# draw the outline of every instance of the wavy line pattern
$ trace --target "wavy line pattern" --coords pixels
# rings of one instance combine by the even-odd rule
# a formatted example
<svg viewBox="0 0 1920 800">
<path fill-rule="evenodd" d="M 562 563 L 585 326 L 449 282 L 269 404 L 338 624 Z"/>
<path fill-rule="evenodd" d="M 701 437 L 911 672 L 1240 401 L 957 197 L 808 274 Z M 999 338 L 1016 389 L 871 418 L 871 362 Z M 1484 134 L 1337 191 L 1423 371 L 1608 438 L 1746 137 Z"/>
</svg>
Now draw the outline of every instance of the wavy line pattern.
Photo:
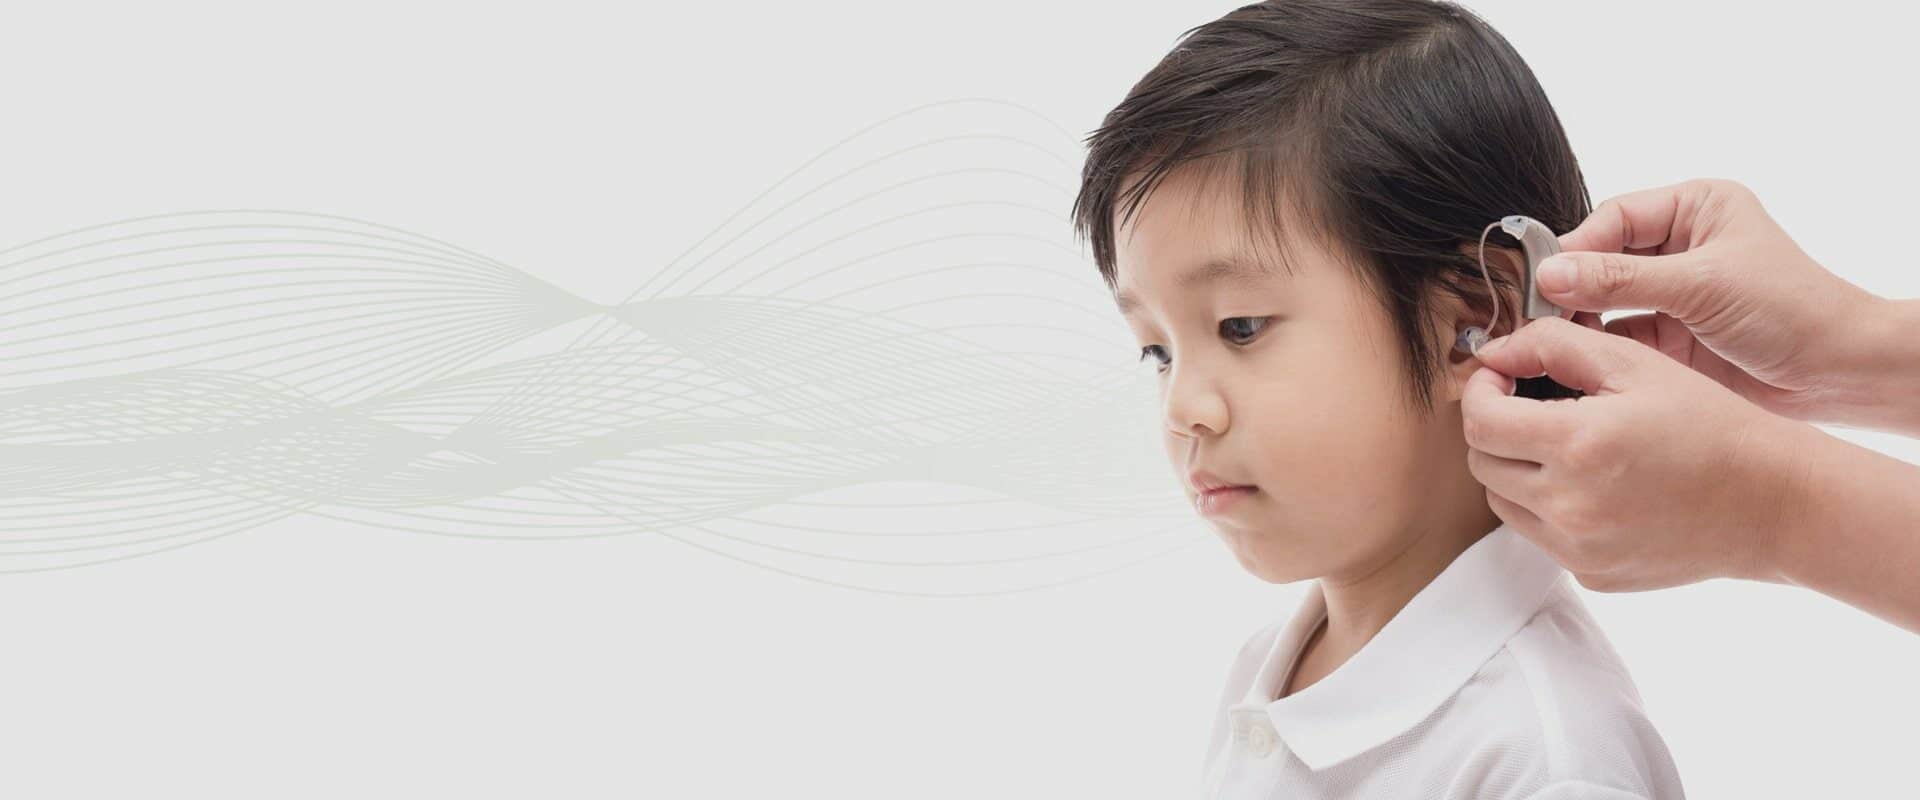
<svg viewBox="0 0 1920 800">
<path fill-rule="evenodd" d="M 944 596 L 1002 593 L 1083 580 L 1204 542 L 1157 450 L 1151 372 L 1133 363 L 1130 339 L 1073 239 L 1066 217 L 1076 176 L 1077 141 L 1036 113 L 998 100 L 961 99 L 912 108 L 857 131 L 782 177 L 663 267 L 647 271 L 620 303 L 597 303 L 458 245 L 363 220 L 291 211 L 222 209 L 145 217 L 76 230 L 0 251 L 0 573 L 64 569 L 168 551 L 296 517 L 446 536 L 555 540 L 646 533 L 796 578 L 869 591 Z"/>
</svg>

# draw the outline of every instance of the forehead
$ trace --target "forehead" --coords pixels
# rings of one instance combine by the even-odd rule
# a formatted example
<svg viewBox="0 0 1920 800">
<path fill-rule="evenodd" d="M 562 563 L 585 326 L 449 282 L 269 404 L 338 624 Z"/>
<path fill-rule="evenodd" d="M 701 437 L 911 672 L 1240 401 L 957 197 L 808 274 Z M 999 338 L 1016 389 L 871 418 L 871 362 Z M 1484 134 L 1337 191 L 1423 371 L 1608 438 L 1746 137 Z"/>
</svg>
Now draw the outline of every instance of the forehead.
<svg viewBox="0 0 1920 800">
<path fill-rule="evenodd" d="M 1269 284 L 1276 277 L 1268 267 L 1231 256 L 1209 258 L 1196 266 L 1180 271 L 1171 281 L 1170 289 L 1174 291 L 1186 291 L 1214 285 L 1250 290 Z M 1128 288 L 1122 284 L 1115 294 L 1115 301 L 1123 316 L 1133 316 L 1144 307 L 1143 297 L 1156 290 Z"/>
<path fill-rule="evenodd" d="M 1240 191 L 1242 183 L 1220 173 L 1188 166 L 1170 171 L 1128 220 L 1116 220 L 1114 298 L 1121 313 L 1130 317 L 1154 298 L 1209 287 L 1251 290 L 1286 279 L 1300 262 L 1319 260 L 1320 249 L 1310 237 L 1298 235 L 1292 216 L 1256 226 Z"/>
</svg>

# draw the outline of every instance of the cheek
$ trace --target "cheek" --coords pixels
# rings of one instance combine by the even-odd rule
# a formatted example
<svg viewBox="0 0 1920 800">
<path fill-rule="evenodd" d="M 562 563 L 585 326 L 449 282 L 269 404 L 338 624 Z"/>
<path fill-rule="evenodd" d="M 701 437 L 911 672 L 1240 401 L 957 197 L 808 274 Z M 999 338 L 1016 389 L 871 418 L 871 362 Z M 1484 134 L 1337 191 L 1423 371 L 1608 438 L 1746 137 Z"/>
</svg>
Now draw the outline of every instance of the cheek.
<svg viewBox="0 0 1920 800">
<path fill-rule="evenodd" d="M 1397 507 L 1408 494 L 1408 482 L 1417 479 L 1419 424 L 1401 399 L 1405 389 L 1396 354 L 1354 337 L 1335 340 L 1328 336 L 1292 359 L 1299 371 L 1284 380 L 1265 381 L 1257 390 L 1255 411 L 1244 415 L 1264 485 L 1306 524 L 1350 527 L 1374 514 L 1398 514 Z"/>
</svg>

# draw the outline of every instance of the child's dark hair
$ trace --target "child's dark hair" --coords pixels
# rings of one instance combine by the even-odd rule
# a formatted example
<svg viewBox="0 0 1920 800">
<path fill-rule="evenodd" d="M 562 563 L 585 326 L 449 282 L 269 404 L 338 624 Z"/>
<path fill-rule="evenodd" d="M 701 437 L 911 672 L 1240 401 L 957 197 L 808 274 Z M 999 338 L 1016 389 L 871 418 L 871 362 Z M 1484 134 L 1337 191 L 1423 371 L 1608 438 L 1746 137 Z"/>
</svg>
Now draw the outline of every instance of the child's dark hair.
<svg viewBox="0 0 1920 800">
<path fill-rule="evenodd" d="M 1393 320 L 1405 354 L 1415 402 L 1430 409 L 1433 384 L 1451 342 L 1433 342 L 1429 333 L 1434 290 L 1447 291 L 1477 313 L 1491 313 L 1490 297 L 1472 249 L 1485 225 L 1509 214 L 1525 214 L 1564 234 L 1591 213 L 1586 184 L 1553 108 L 1531 71 L 1504 38 L 1472 13 L 1450 3 L 1427 0 L 1271 0 L 1246 6 L 1183 33 L 1176 47 L 1139 81 L 1087 139 L 1089 150 L 1073 212 L 1076 233 L 1091 240 L 1096 262 L 1110 289 L 1115 287 L 1116 233 L 1172 168 L 1198 161 L 1213 169 L 1238 167 L 1248 231 L 1278 233 L 1284 206 L 1324 242 L 1357 258 Z M 1496 268 L 1492 274 L 1506 298 L 1516 297 L 1511 277 Z M 1497 229 L 1488 237 L 1488 249 L 1518 245 Z"/>
</svg>

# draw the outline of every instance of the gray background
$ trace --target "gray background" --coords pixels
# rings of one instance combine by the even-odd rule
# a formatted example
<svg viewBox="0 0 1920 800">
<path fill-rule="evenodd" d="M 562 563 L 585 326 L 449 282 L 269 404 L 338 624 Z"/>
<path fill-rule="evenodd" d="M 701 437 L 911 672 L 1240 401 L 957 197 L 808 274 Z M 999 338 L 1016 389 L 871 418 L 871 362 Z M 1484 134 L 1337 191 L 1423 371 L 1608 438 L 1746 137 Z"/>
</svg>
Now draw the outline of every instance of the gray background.
<svg viewBox="0 0 1920 800">
<path fill-rule="evenodd" d="M 770 492 L 675 528 L 659 508 L 639 508 L 642 533 L 567 540 L 459 538 L 398 530 L 390 514 L 340 493 L 310 498 L 328 517 L 297 513 L 190 547 L 66 569 L 21 547 L 0 556 L 0 787 L 8 796 L 735 797 L 766 791 L 842 797 L 1177 796 L 1193 790 L 1211 708 L 1229 659 L 1250 630 L 1290 609 L 1303 586 L 1265 586 L 1241 572 L 1185 507 L 1151 436 L 1150 381 L 1133 380 L 1133 346 L 1064 226 L 1081 136 L 1184 31 L 1234 4 L 988 3 L 520 7 L 352 3 L 273 10 L 249 4 L 83 5 L 13 12 L 2 27 L 0 249 L 131 217 L 213 209 L 285 210 L 356 218 L 454 244 L 551 285 L 553 302 L 619 308 L 671 267 L 711 295 L 817 300 L 831 291 L 776 291 L 862 256 L 957 231 L 1001 233 L 1007 240 L 890 253 L 836 292 L 912 275 L 847 305 L 869 334 L 850 349 L 808 350 L 806 330 L 750 347 L 772 370 L 879 353 L 899 320 L 953 334 L 931 352 L 986 352 L 994 374 L 1038 381 L 1019 352 L 1091 366 L 1045 372 L 1106 390 L 1113 419 L 1013 403 L 982 420 L 965 458 L 917 439 L 829 440 L 830 455 L 753 467 L 758 480 L 935 451 L 965 479 L 872 481 L 841 470 L 817 495 Z M 1824 4 L 1820 15 L 1743 3 L 1473 3 L 1527 56 L 1562 115 L 1596 197 L 1708 174 L 1747 181 L 1807 250 L 1849 279 L 1887 296 L 1920 296 L 1905 233 L 1915 209 L 1910 23 L 1884 4 Z M 1695 796 L 1850 794 L 1910 781 L 1920 640 L 1821 597 L 1781 587 L 1716 582 L 1657 594 L 1587 597 L 1632 670 Z M 902 423 L 922 405 L 857 405 L 863 387 L 908 393 L 898 373 L 875 365 L 866 384 L 815 384 L 840 418 L 802 417 L 816 434 Z M 588 328 L 579 319 L 486 354 L 500 361 L 562 351 Z M 749 463 L 654 452 L 606 481 Z M 668 304 L 643 307 L 656 339 L 696 329 L 715 315 Z M 364 356 L 370 391 L 392 391 L 434 367 L 393 362 Z M 40 325 L 100 352 L 85 303 Z M 276 465 L 301 479 L 351 439 L 326 439 Z M 932 275 L 946 254 L 1018 262 L 1004 271 Z M 1920 449 L 1887 436 L 1834 432 L 1911 461 Z M 532 530 L 513 499 L 485 520 L 496 531 Z M 23 250 L 11 280 L 52 263 L 45 248 Z M 900 194 L 846 202 L 918 176 L 952 172 Z M 979 536 L 908 538 L 846 534 L 964 530 Z M 0 284 L 6 314 L 30 312 L 13 282 Z M 895 220 L 948 197 L 975 205 Z M 11 361 L 8 389 L 44 380 Z M 890 156 L 959 130 L 974 138 Z M 267 339 L 289 359 L 314 339 Z M 683 491 L 692 498 L 724 496 L 724 479 Z M 766 222 L 728 248 L 716 245 L 754 219 Z M 27 537 L 25 505 L 0 521 Z M 738 326 L 697 343 L 745 341 Z M 165 306 L 196 320 L 191 297 Z"/>
</svg>

